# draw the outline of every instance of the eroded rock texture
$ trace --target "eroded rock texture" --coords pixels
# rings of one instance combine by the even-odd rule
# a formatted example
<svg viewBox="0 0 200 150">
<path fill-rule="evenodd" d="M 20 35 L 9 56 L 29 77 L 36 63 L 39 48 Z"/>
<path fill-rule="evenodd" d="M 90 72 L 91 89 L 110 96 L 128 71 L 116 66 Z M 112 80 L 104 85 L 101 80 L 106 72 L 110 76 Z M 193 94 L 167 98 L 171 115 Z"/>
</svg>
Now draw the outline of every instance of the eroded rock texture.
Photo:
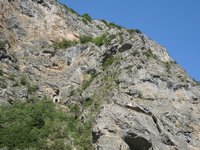
<svg viewBox="0 0 200 150">
<path fill-rule="evenodd" d="M 0 69 L 0 103 L 12 104 L 19 99 L 25 101 L 33 96 L 40 97 L 46 95 L 52 98 L 54 102 L 67 106 L 72 104 L 76 104 L 81 108 L 81 113 L 77 114 L 77 118 L 82 120 L 93 119 L 93 124 L 91 133 L 93 138 L 91 140 L 96 150 L 200 150 L 200 88 L 199 83 L 193 81 L 181 67 L 172 60 L 165 49 L 141 33 L 134 30 L 129 30 L 109 25 L 101 21 L 96 20 L 88 21 L 77 15 L 54 0 L 4 0 L 0 2 Z M 80 37 L 84 35 L 90 36 L 94 38 L 106 33 L 109 42 L 105 42 L 96 45 L 94 41 L 83 44 L 79 43 L 67 48 L 57 48 L 50 46 L 64 39 L 79 41 Z M 87 107 L 82 107 L 86 103 L 90 103 Z"/>
</svg>

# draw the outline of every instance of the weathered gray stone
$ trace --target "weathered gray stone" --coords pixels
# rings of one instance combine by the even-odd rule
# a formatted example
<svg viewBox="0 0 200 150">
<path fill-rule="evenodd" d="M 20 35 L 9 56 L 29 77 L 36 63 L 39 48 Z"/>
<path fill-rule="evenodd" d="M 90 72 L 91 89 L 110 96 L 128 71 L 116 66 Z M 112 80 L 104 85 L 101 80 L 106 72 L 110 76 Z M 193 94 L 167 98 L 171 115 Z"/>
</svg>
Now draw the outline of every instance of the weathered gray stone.
<svg viewBox="0 0 200 150">
<path fill-rule="evenodd" d="M 59 4 L 54 0 L 36 0 L 28 1 L 22 0 L 9 2 L 5 0 L 0 6 L 1 20 L 0 26 L 3 30 L 0 33 L 0 42 L 6 43 L 0 49 L 1 72 L 0 79 L 0 103 L 8 103 L 12 104 L 16 99 L 26 100 L 33 96 L 39 96 L 48 95 L 54 102 L 64 105 L 70 106 L 76 103 L 80 108 L 80 116 L 75 116 L 83 121 L 89 119 L 93 120 L 92 129 L 92 143 L 95 149 L 100 150 L 125 150 L 129 149 L 134 150 L 170 150 L 174 149 L 183 150 L 196 150 L 200 149 L 200 119 L 199 115 L 200 111 L 200 88 L 199 84 L 191 79 L 183 69 L 170 58 L 165 48 L 159 45 L 144 35 L 136 32 L 131 33 L 126 29 L 119 29 L 115 27 L 109 27 L 101 21 L 93 20 L 86 24 L 81 17 Z M 104 44 L 100 47 L 90 42 L 83 45 L 79 44 L 66 48 L 60 49 L 56 49 L 51 45 L 63 40 L 74 40 L 78 41 L 81 35 L 88 35 L 96 37 L 104 33 L 108 33 L 108 35 L 113 37 L 110 43 Z M 31 92 L 35 87 L 37 91 Z M 89 103 L 86 108 L 85 103 Z"/>
</svg>

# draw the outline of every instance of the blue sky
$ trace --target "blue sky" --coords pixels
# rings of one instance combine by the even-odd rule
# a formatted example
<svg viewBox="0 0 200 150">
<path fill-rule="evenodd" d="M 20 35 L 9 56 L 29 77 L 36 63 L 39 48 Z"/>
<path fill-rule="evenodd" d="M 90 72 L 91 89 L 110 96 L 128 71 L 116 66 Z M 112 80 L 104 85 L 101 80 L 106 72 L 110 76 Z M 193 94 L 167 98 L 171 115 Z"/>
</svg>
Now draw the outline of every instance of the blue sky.
<svg viewBox="0 0 200 150">
<path fill-rule="evenodd" d="M 60 2 L 65 3 L 69 7 L 75 10 L 80 14 L 88 13 L 92 18 L 97 19 L 104 19 L 115 23 L 123 26 L 127 28 L 138 28 L 145 34 L 152 39 L 166 48 L 173 59 L 179 64 L 189 73 L 191 77 L 196 79 L 196 80 L 200 81 L 200 0 L 84 0 L 60 0 Z"/>
</svg>

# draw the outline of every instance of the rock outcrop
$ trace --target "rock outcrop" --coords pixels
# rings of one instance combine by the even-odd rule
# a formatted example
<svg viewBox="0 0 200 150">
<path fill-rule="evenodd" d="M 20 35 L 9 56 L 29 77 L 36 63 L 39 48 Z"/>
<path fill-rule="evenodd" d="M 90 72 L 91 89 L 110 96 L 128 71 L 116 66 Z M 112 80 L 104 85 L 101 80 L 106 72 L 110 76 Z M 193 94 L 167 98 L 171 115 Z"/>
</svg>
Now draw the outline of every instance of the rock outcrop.
<svg viewBox="0 0 200 150">
<path fill-rule="evenodd" d="M 45 95 L 53 99 L 53 101 L 62 105 L 69 106 L 76 103 L 80 108 L 81 112 L 76 117 L 83 121 L 92 119 L 92 142 L 95 149 L 100 150 L 179 150 L 196 150 L 200 149 L 200 85 L 195 81 L 174 61 L 169 56 L 165 48 L 156 43 L 137 30 L 130 30 L 119 27 L 104 21 L 94 20 L 88 20 L 83 17 L 78 15 L 68 8 L 60 4 L 54 0 L 2 0 L 0 4 L 0 104 L 12 104 L 19 99 L 25 101 L 33 97 L 41 97 Z M 74 41 L 74 44 L 66 47 L 55 47 L 63 40 L 67 40 Z M 81 42 L 82 36 L 93 38 L 87 42 Z M 82 106 L 88 104 L 86 108 Z"/>
</svg>

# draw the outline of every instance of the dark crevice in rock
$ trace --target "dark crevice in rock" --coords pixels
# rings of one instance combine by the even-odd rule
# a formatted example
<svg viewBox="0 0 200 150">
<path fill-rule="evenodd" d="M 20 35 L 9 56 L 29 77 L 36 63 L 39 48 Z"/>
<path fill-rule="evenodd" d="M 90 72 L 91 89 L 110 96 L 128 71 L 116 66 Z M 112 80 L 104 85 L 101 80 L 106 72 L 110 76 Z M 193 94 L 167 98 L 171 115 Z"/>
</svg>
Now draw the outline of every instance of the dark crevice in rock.
<svg viewBox="0 0 200 150">
<path fill-rule="evenodd" d="M 189 86 L 190 85 L 184 84 L 179 84 L 177 85 L 173 88 L 175 92 L 176 91 L 179 90 L 185 88 L 183 89 L 188 90 Z"/>
<path fill-rule="evenodd" d="M 161 133 L 162 131 L 159 125 L 158 124 L 157 118 L 153 115 L 152 114 L 152 118 L 156 126 L 157 130 Z"/>
<path fill-rule="evenodd" d="M 42 0 L 34 0 L 39 4 L 43 4 L 45 2 Z"/>
<path fill-rule="evenodd" d="M 128 43 L 124 43 L 119 49 L 118 51 L 121 52 L 123 52 L 132 48 L 132 45 Z"/>
<path fill-rule="evenodd" d="M 167 81 L 167 87 L 168 89 L 172 89 L 173 87 L 173 83 L 169 81 Z"/>
<path fill-rule="evenodd" d="M 147 115 L 152 116 L 152 114 L 148 109 L 144 108 L 141 106 L 137 106 L 133 107 L 135 106 L 126 105 L 125 107 L 131 109 L 140 113 L 146 114 Z"/>
<path fill-rule="evenodd" d="M 56 89 L 55 92 L 56 95 L 59 95 L 60 91 L 59 89 Z"/>
<path fill-rule="evenodd" d="M 141 106 L 136 106 L 136 107 L 128 105 L 125 106 L 130 109 L 131 109 L 140 113 L 141 113 L 151 116 L 155 124 L 157 129 L 159 132 L 160 134 L 162 131 L 159 125 L 158 126 L 158 121 L 154 114 L 147 109 Z"/>
<path fill-rule="evenodd" d="M 182 139 L 183 139 L 188 143 L 190 143 L 192 139 L 192 132 L 190 131 L 180 131 L 175 134 Z"/>
<path fill-rule="evenodd" d="M 142 79 L 142 82 L 148 82 L 154 84 L 158 86 L 159 83 L 158 82 L 154 80 L 149 78 L 144 78 L 146 79 Z"/>
<path fill-rule="evenodd" d="M 148 140 L 143 137 L 136 135 L 138 134 L 132 133 L 128 133 L 124 138 L 124 140 L 127 144 L 129 146 L 130 150 L 150 150 L 148 149 L 152 148 L 152 143 L 148 141 Z"/>
<path fill-rule="evenodd" d="M 117 52 L 117 46 L 113 46 L 112 48 L 111 46 L 111 49 L 107 51 L 103 54 L 103 58 L 102 62 L 104 62 L 109 58 L 116 54 Z"/>
<path fill-rule="evenodd" d="M 144 46 L 143 45 L 144 48 L 142 49 L 146 49 L 145 45 L 146 41 L 145 43 L 145 39 L 144 35 L 140 35 L 141 41 L 142 39 L 142 43 Z"/>
<path fill-rule="evenodd" d="M 14 100 L 10 99 L 9 99 L 6 101 L 12 105 L 13 103 L 14 105 Z"/>
<path fill-rule="evenodd" d="M 8 58 L 7 52 L 4 48 L 0 48 L 0 60 L 7 58 Z"/>
<path fill-rule="evenodd" d="M 167 145 L 174 146 L 176 145 L 171 141 L 171 140 L 166 134 L 162 134 L 161 137 L 162 142 Z"/>
<path fill-rule="evenodd" d="M 47 49 L 43 50 L 43 53 L 48 54 L 50 54 L 52 58 L 54 56 L 55 56 L 56 51 L 54 50 L 56 49 L 51 48 L 53 49 Z"/>
<path fill-rule="evenodd" d="M 136 90 L 129 90 L 128 92 L 124 92 L 128 95 L 134 97 L 141 97 L 141 95 L 142 95 L 140 91 Z"/>
<path fill-rule="evenodd" d="M 96 74 L 98 72 L 93 68 L 92 69 L 88 69 L 86 72 L 88 73 L 86 74 Z"/>
<path fill-rule="evenodd" d="M 99 131 L 95 132 L 97 131 L 92 131 L 92 143 L 96 143 L 100 137 L 100 136 L 104 135 Z"/>
</svg>

